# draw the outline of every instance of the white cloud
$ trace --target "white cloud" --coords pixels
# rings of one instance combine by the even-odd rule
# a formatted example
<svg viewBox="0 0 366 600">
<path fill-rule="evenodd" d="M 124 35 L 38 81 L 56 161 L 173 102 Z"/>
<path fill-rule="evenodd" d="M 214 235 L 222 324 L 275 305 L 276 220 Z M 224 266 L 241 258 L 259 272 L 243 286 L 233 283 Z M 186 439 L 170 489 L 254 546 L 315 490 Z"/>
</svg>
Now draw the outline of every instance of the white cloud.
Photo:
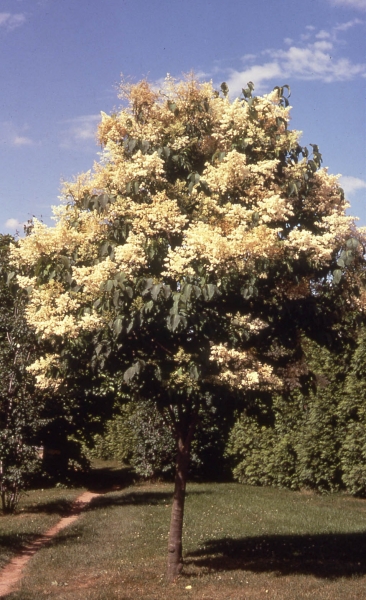
<svg viewBox="0 0 366 600">
<path fill-rule="evenodd" d="M 16 146 L 33 145 L 33 143 L 31 139 L 27 137 L 23 136 L 15 135 L 12 142 L 13 145 Z"/>
<path fill-rule="evenodd" d="M 317 80 L 327 83 L 350 80 L 356 77 L 366 77 L 366 63 L 355 63 L 345 56 L 340 56 L 340 49 L 344 49 L 344 43 L 337 38 L 337 34 L 364 22 L 358 19 L 354 19 L 338 25 L 329 31 L 321 30 L 317 32 L 313 26 L 306 26 L 307 33 L 301 36 L 301 40 L 297 43 L 287 38 L 283 42 L 289 47 L 280 49 L 263 50 L 262 54 L 263 60 L 256 59 L 257 64 L 253 64 L 253 57 L 249 60 L 243 57 L 244 68 L 240 70 L 236 69 L 229 70 L 226 81 L 232 95 L 240 94 L 242 87 L 249 81 L 253 81 L 256 87 L 256 93 L 263 93 L 265 83 L 270 80 L 282 81 L 291 79 L 312 80 Z"/>
<path fill-rule="evenodd" d="M 330 0 L 331 4 L 338 6 L 342 6 L 346 7 L 359 9 L 362 10 L 366 10 L 366 0 Z"/>
<path fill-rule="evenodd" d="M 322 30 L 316 34 L 315 37 L 318 39 L 324 39 L 332 37 L 330 36 L 332 35 L 328 32 L 324 30 Z"/>
<path fill-rule="evenodd" d="M 358 190 L 366 188 L 366 182 L 362 179 L 351 176 L 342 176 L 340 179 L 340 183 L 345 193 L 346 197 L 350 196 L 356 193 Z"/>
<path fill-rule="evenodd" d="M 16 127 L 12 122 L 4 121 L 0 123 L 0 144 L 5 144 L 5 145 L 18 147 L 34 145 L 34 141 L 29 137 L 23 134 L 30 128 L 26 125 L 20 128 Z"/>
<path fill-rule="evenodd" d="M 95 144 L 96 136 L 96 128 L 101 119 L 100 115 L 86 115 L 78 117 L 62 122 L 66 125 L 61 134 L 61 140 L 60 147 L 68 149 L 74 147 L 76 143 L 79 146 L 90 146 L 92 140 Z"/>
<path fill-rule="evenodd" d="M 0 14 L 0 27 L 4 27 L 8 30 L 12 30 L 19 27 L 25 23 L 26 19 L 25 15 L 21 13 L 14 14 L 2 12 Z"/>
<path fill-rule="evenodd" d="M 256 59 L 256 55 L 254 54 L 248 53 L 250 54 L 245 54 L 242 58 L 243 61 L 251 61 Z"/>
<path fill-rule="evenodd" d="M 357 18 L 356 18 L 344 23 L 342 23 L 334 27 L 334 30 L 335 32 L 340 31 L 345 31 L 355 26 L 356 25 L 360 25 L 364 23 L 365 22 Z"/>
<path fill-rule="evenodd" d="M 23 228 L 23 226 L 24 224 L 19 222 L 18 219 L 14 218 L 10 218 L 5 222 L 5 226 L 8 230 L 15 231 L 20 229 L 18 228 Z"/>
<path fill-rule="evenodd" d="M 334 45 L 330 42 L 324 40 L 310 44 L 305 47 L 301 47 L 293 45 L 287 50 L 279 50 L 271 52 L 271 57 L 275 59 L 283 77 L 294 77 L 305 80 L 320 80 L 328 83 L 336 81 L 349 80 L 358 75 L 362 75 L 366 73 L 366 63 L 353 64 L 348 58 L 334 58 Z"/>
<path fill-rule="evenodd" d="M 254 65 L 242 71 L 231 69 L 227 78 L 226 81 L 230 91 L 230 95 L 236 95 L 240 94 L 243 87 L 245 87 L 246 83 L 250 81 L 255 82 L 256 92 L 263 84 L 263 82 L 282 76 L 281 66 L 276 62 L 269 62 L 262 65 Z"/>
</svg>

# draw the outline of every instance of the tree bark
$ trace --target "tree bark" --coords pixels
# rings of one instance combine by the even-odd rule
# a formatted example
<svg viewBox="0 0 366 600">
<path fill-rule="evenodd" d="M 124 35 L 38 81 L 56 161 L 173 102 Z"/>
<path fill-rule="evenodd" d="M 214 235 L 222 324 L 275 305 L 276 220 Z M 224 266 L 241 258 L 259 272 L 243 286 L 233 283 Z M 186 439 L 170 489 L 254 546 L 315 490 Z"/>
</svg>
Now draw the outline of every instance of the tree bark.
<svg viewBox="0 0 366 600">
<path fill-rule="evenodd" d="M 175 485 L 172 509 L 168 545 L 168 555 L 167 576 L 168 582 L 173 582 L 179 575 L 183 567 L 182 548 L 182 535 L 186 485 L 189 462 L 189 451 L 185 446 L 182 439 L 178 439 L 178 444 L 176 464 Z"/>
<path fill-rule="evenodd" d="M 181 572 L 183 567 L 182 544 L 182 538 L 184 509 L 188 471 L 190 458 L 190 448 L 193 435 L 197 420 L 197 415 L 194 415 L 186 436 L 183 435 L 181 430 L 176 426 L 177 454 L 176 462 L 175 483 L 169 535 L 168 546 L 167 581 L 174 582 Z"/>
</svg>

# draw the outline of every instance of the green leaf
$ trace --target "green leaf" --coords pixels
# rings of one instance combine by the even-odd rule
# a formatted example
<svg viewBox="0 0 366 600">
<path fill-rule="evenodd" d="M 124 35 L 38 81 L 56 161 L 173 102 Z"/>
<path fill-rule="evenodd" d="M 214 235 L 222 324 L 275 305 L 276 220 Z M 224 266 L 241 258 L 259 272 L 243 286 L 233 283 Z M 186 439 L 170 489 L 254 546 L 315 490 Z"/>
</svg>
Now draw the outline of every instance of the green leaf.
<svg viewBox="0 0 366 600">
<path fill-rule="evenodd" d="M 227 82 L 222 82 L 224 83 L 221 83 L 220 87 L 222 92 L 225 97 L 228 95 L 229 89 L 226 83 Z"/>
<path fill-rule="evenodd" d="M 131 154 L 135 148 L 137 144 L 137 140 L 133 139 L 130 139 L 128 143 L 128 150 Z"/>
<path fill-rule="evenodd" d="M 139 374 L 141 370 L 141 366 L 140 361 L 138 361 L 128 369 L 124 372 L 123 378 L 126 383 L 130 383 L 135 376 L 135 375 Z"/>
<path fill-rule="evenodd" d="M 115 275 L 115 281 L 118 282 L 118 283 L 122 290 L 124 287 L 123 283 L 126 279 L 126 275 L 124 272 L 120 272 Z"/>
<path fill-rule="evenodd" d="M 213 298 L 216 294 L 217 289 L 216 285 L 212 284 L 208 284 L 207 287 L 208 296 L 208 300 L 214 299 Z"/>
<path fill-rule="evenodd" d="M 154 301 L 157 301 L 158 297 L 159 294 L 163 286 L 163 284 L 159 283 L 161 284 L 155 284 L 151 289 L 151 296 Z"/>
<path fill-rule="evenodd" d="M 172 294 L 171 289 L 169 285 L 163 285 L 163 291 L 165 299 L 166 299 L 170 298 L 171 294 Z"/>
<path fill-rule="evenodd" d="M 110 201 L 110 197 L 106 194 L 102 194 L 98 196 L 98 201 L 99 205 L 101 208 L 105 208 L 109 203 Z"/>
<path fill-rule="evenodd" d="M 144 286 L 142 290 L 142 295 L 146 295 L 152 288 L 154 284 L 154 282 L 152 278 L 149 278 L 144 281 Z"/>
<path fill-rule="evenodd" d="M 134 319 L 131 319 L 127 326 L 126 331 L 126 332 L 128 335 L 133 328 L 134 324 Z"/>
<path fill-rule="evenodd" d="M 109 292 L 113 289 L 114 285 L 114 281 L 112 280 L 108 280 L 106 284 L 105 285 L 105 289 L 108 293 Z"/>
<path fill-rule="evenodd" d="M 182 297 L 184 300 L 185 301 L 189 301 L 192 291 L 192 285 L 190 284 L 186 284 L 183 286 L 182 293 Z"/>
<path fill-rule="evenodd" d="M 258 212 L 254 212 L 252 215 L 252 220 L 254 224 L 257 224 L 258 223 L 260 218 L 260 214 Z"/>
<path fill-rule="evenodd" d="M 110 242 L 106 241 L 99 247 L 99 255 L 100 257 L 104 257 L 107 256 L 108 253 L 109 243 Z"/>
<path fill-rule="evenodd" d="M 153 300 L 150 300 L 144 305 L 144 309 L 145 313 L 150 313 L 154 306 L 154 304 Z"/>
<path fill-rule="evenodd" d="M 355 258 L 354 254 L 352 250 L 347 250 L 346 253 L 346 257 L 344 260 L 346 266 L 350 266 L 354 262 Z"/>
<path fill-rule="evenodd" d="M 176 330 L 179 325 L 181 321 L 181 317 L 179 314 L 169 315 L 167 322 L 168 329 L 172 331 L 173 332 Z"/>
<path fill-rule="evenodd" d="M 70 261 L 67 256 L 60 255 L 58 258 L 62 265 L 67 268 L 70 268 Z"/>
<path fill-rule="evenodd" d="M 250 288 L 251 286 L 248 287 L 244 286 L 240 289 L 240 291 L 241 295 L 245 298 L 243 299 L 249 299 L 251 297 Z"/>
<path fill-rule="evenodd" d="M 143 140 L 141 143 L 141 150 L 143 154 L 146 154 L 150 146 L 150 142 L 147 140 Z"/>
<path fill-rule="evenodd" d="M 197 299 L 202 295 L 202 291 L 200 287 L 195 285 L 193 286 L 193 290 Z"/>
<path fill-rule="evenodd" d="M 351 238 L 347 240 L 346 245 L 347 249 L 352 250 L 356 250 L 359 246 L 359 241 L 355 238 Z"/>
<path fill-rule="evenodd" d="M 121 317 L 117 317 L 114 322 L 113 325 L 113 332 L 116 337 L 121 333 L 122 329 L 122 325 L 123 321 Z"/>
<path fill-rule="evenodd" d="M 291 181 L 289 182 L 288 191 L 288 196 L 291 197 L 294 193 L 294 195 L 298 195 L 298 189 L 295 181 Z"/>
<path fill-rule="evenodd" d="M 199 371 L 196 365 L 192 365 L 189 370 L 189 374 L 192 379 L 196 381 L 199 379 Z"/>
<path fill-rule="evenodd" d="M 315 160 L 309 159 L 311 160 L 308 160 L 307 164 L 311 171 L 314 173 L 316 172 L 318 167 L 317 166 L 314 161 Z"/>
<path fill-rule="evenodd" d="M 113 303 L 115 307 L 118 307 L 119 303 L 120 292 L 117 288 L 113 296 Z"/>
<path fill-rule="evenodd" d="M 342 271 L 339 269 L 337 269 L 333 271 L 333 283 L 338 285 L 341 280 L 342 275 Z"/>
</svg>

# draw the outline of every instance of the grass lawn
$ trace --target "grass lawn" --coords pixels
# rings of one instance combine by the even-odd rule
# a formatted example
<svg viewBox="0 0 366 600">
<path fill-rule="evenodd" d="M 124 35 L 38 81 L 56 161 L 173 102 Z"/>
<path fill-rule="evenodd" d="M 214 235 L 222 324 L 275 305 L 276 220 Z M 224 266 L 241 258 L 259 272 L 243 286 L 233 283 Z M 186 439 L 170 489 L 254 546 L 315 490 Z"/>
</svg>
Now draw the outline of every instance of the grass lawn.
<svg viewBox="0 0 366 600">
<path fill-rule="evenodd" d="M 244 486 L 233 483 L 223 484 L 193 483 L 188 486 L 184 541 L 185 566 L 183 574 L 177 583 L 169 586 L 164 579 L 172 484 L 134 484 L 94 499 L 89 507 L 76 523 L 59 533 L 52 543 L 38 552 L 30 562 L 19 590 L 7 596 L 5 600 L 38 600 L 45 597 L 54 600 L 112 600 L 159 599 L 256 600 L 262 599 L 293 600 L 310 598 L 314 600 L 364 600 L 366 596 L 366 502 L 345 495 L 319 496 L 313 494 Z M 17 522 L 22 519 L 28 523 L 21 535 L 36 531 L 36 518 L 41 515 L 46 528 L 54 522 L 55 513 L 35 506 L 30 513 L 24 512 L 12 519 L 8 517 L 0 519 L 1 535 L 3 522 L 7 527 L 5 538 L 11 540 L 19 529 Z M 82 490 L 51 490 L 46 504 L 39 492 L 33 492 L 45 508 L 55 497 L 55 504 L 69 501 Z"/>
<path fill-rule="evenodd" d="M 82 493 L 83 489 L 67 489 L 55 487 L 50 489 L 43 489 L 31 490 L 27 494 L 22 496 L 16 515 L 2 515 L 0 511 L 0 570 L 6 564 L 11 557 L 19 552 L 23 546 L 35 540 L 39 535 L 43 533 L 56 523 L 69 512 L 72 503 L 75 498 Z"/>
</svg>

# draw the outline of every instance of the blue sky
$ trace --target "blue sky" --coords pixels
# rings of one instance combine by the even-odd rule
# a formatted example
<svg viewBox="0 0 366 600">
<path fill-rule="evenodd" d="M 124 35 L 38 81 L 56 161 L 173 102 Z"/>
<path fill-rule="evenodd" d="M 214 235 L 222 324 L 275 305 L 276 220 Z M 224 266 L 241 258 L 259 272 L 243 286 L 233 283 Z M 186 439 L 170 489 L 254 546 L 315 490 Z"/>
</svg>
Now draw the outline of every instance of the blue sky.
<svg viewBox="0 0 366 600">
<path fill-rule="evenodd" d="M 235 97 L 250 79 L 255 83 L 257 93 L 267 93 L 276 85 L 290 84 L 291 88 L 292 128 L 303 130 L 302 145 L 318 144 L 330 173 L 342 173 L 342 183 L 352 206 L 350 213 L 360 217 L 359 225 L 366 225 L 366 0 L 279 0 L 275 2 L 266 0 L 127 0 L 0 0 L 0 233 L 14 233 L 32 214 L 50 224 L 51 205 L 57 204 L 61 181 L 90 168 L 100 149 L 96 146 L 95 131 L 101 110 L 108 113 L 118 106 L 116 87 L 122 74 L 137 81 L 145 76 L 156 83 L 168 73 L 174 76 L 193 70 L 204 79 L 211 79 L 218 87 L 223 80 L 228 83 L 231 97 Z"/>
</svg>

